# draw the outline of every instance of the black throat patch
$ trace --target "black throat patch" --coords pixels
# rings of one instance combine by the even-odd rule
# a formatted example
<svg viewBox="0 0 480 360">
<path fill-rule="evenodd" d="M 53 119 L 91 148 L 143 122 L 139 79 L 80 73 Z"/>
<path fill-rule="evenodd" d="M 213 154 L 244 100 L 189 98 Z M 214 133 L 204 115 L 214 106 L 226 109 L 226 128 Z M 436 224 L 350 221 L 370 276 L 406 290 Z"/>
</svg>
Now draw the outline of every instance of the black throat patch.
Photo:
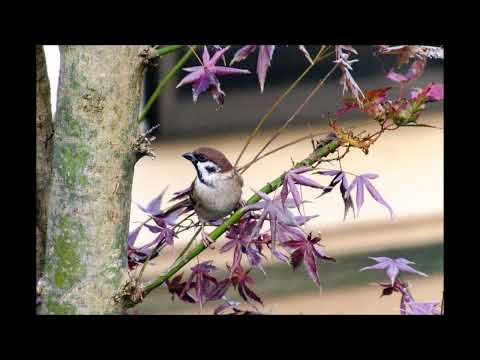
<svg viewBox="0 0 480 360">
<path fill-rule="evenodd" d="M 194 165 L 197 172 L 197 175 L 201 183 L 207 186 L 212 187 L 213 187 L 213 184 L 209 182 L 206 181 L 203 176 L 201 171 L 199 169 L 196 162 L 195 164 L 194 164 Z"/>
</svg>

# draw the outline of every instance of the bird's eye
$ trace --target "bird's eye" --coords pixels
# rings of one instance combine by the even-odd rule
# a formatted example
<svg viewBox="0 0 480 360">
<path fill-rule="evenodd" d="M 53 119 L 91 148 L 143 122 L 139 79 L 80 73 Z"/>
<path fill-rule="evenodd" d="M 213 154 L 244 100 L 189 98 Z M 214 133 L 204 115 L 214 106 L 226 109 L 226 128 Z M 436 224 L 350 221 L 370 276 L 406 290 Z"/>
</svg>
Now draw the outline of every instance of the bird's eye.
<svg viewBox="0 0 480 360">
<path fill-rule="evenodd" d="M 204 168 L 206 169 L 208 173 L 212 173 L 216 171 L 216 168 L 212 166 L 208 166 Z"/>
<path fill-rule="evenodd" d="M 205 156 L 201 154 L 196 154 L 195 156 L 197 160 L 197 161 L 201 162 L 205 162 L 207 160 Z"/>
</svg>

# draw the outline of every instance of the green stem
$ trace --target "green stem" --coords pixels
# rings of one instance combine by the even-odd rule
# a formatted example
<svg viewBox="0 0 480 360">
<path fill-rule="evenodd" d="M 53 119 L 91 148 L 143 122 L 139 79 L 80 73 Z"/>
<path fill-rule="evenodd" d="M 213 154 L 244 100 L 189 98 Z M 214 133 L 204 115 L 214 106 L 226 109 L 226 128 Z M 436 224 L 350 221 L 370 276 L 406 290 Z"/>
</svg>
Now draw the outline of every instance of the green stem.
<svg viewBox="0 0 480 360">
<path fill-rule="evenodd" d="M 154 289 L 158 287 L 178 272 L 185 265 L 205 250 L 206 246 L 202 243 L 194 248 L 182 259 L 165 274 L 160 276 L 149 284 L 145 286 L 143 293 L 143 298 Z M 335 151 L 340 145 L 339 141 L 334 139 L 313 152 L 305 159 L 295 164 L 293 168 L 296 168 L 304 166 L 310 166 L 314 164 L 324 157 Z M 244 209 L 239 209 L 222 224 L 209 234 L 209 236 L 213 241 L 217 240 L 220 236 L 228 230 L 228 228 L 238 222 L 245 213 Z M 283 179 L 283 174 L 259 190 L 267 194 L 274 191 L 281 186 Z M 254 204 L 261 200 L 261 197 L 256 194 L 248 198 L 247 205 Z M 131 307 L 136 305 L 127 301 L 126 306 Z"/>
<path fill-rule="evenodd" d="M 137 121 L 139 123 L 141 123 L 151 107 L 157 98 L 160 94 L 160 93 L 163 88 L 168 82 L 180 69 L 193 53 L 197 45 L 193 45 L 181 59 L 177 63 L 164 77 L 160 82 L 154 92 L 150 97 L 144 107 Z"/>
<path fill-rule="evenodd" d="M 185 46 L 186 45 L 169 45 L 164 47 L 156 49 L 155 51 L 155 55 L 158 57 L 160 57 L 175 51 Z"/>
</svg>

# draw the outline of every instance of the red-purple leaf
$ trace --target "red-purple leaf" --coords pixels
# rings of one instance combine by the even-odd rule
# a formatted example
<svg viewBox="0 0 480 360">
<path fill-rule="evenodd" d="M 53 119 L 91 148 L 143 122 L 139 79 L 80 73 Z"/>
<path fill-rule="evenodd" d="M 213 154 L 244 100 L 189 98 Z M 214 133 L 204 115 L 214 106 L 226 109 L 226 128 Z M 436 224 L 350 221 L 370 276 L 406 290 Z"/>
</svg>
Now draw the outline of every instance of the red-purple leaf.
<svg viewBox="0 0 480 360">
<path fill-rule="evenodd" d="M 263 303 L 260 297 L 248 287 L 245 284 L 244 288 L 246 295 L 250 298 L 257 302 L 258 302 L 263 305 Z"/>
<path fill-rule="evenodd" d="M 309 275 L 315 283 L 316 285 L 320 287 L 320 280 L 318 276 L 316 265 L 315 258 L 312 253 L 307 251 L 304 255 L 304 263 L 306 268 Z"/>
<path fill-rule="evenodd" d="M 357 184 L 356 202 L 357 210 L 357 216 L 359 216 L 360 210 L 364 202 L 364 189 L 363 187 L 364 181 L 362 177 L 357 177 L 354 181 L 358 179 Z"/>
<path fill-rule="evenodd" d="M 156 215 L 160 213 L 161 202 L 163 197 L 165 193 L 168 188 L 168 185 L 158 196 L 149 202 L 145 208 L 138 204 L 137 205 L 141 210 L 147 213 L 152 215 Z"/>
<path fill-rule="evenodd" d="M 222 298 L 225 294 L 231 284 L 231 282 L 229 278 L 227 278 L 223 280 L 217 283 L 217 284 L 208 295 L 208 300 L 218 300 Z"/>
<path fill-rule="evenodd" d="M 127 239 L 127 243 L 130 248 L 133 248 L 133 246 L 140 231 L 143 226 L 143 224 L 139 226 L 131 232 L 129 234 Z"/>
<path fill-rule="evenodd" d="M 304 256 L 304 254 L 302 250 L 300 249 L 296 249 L 291 255 L 291 263 L 294 270 L 300 265 L 303 260 Z"/>
</svg>

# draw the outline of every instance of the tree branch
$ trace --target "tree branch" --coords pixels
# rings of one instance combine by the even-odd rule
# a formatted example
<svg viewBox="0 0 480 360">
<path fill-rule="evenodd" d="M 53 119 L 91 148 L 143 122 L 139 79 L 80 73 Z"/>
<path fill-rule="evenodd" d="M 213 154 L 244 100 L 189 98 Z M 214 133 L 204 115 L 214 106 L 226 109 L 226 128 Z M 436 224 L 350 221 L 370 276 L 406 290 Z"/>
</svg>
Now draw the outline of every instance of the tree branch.
<svg viewBox="0 0 480 360">
<path fill-rule="evenodd" d="M 158 48 L 158 44 L 153 47 L 149 46 L 145 48 L 140 52 L 139 56 L 143 58 L 143 65 L 147 66 L 151 64 L 156 60 L 163 56 L 173 52 L 185 46 L 183 45 L 171 45 L 165 46 L 161 48 Z"/>
<path fill-rule="evenodd" d="M 122 298 L 124 308 L 129 308 L 134 306 L 143 300 L 151 291 L 160 286 L 167 280 L 174 275 L 188 263 L 206 249 L 204 244 L 200 243 L 182 258 L 163 275 L 162 275 L 144 287 L 141 291 L 141 296 L 136 296 L 124 295 Z M 293 168 L 305 166 L 312 166 L 323 158 L 336 150 L 341 145 L 337 139 L 332 139 L 322 146 L 314 150 L 308 157 L 294 165 Z M 239 209 L 222 224 L 209 234 L 210 239 L 215 241 L 228 230 L 228 228 L 238 222 L 245 213 L 244 209 Z M 281 186 L 283 179 L 282 174 L 259 190 L 266 193 L 271 193 Z M 246 203 L 248 205 L 254 204 L 261 200 L 260 196 L 255 194 L 248 199 Z"/>
</svg>

